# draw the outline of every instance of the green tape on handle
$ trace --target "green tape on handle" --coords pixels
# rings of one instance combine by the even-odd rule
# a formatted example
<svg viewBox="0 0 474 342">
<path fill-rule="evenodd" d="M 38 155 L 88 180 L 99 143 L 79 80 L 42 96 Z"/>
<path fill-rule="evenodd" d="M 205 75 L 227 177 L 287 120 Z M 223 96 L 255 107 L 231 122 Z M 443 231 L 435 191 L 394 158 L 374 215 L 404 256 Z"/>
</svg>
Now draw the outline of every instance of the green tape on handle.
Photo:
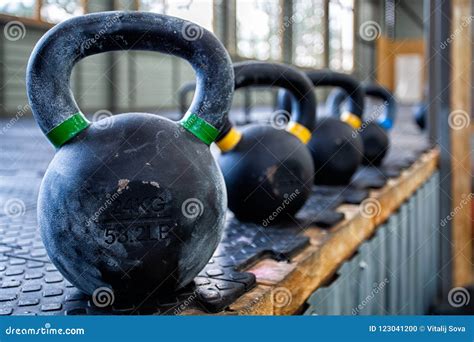
<svg viewBox="0 0 474 342">
<path fill-rule="evenodd" d="M 80 111 L 64 121 L 60 124 L 47 133 L 47 137 L 53 145 L 57 148 L 61 147 L 65 143 L 81 132 L 91 124 L 84 115 Z"/>
<path fill-rule="evenodd" d="M 220 132 L 213 126 L 204 120 L 200 118 L 195 114 L 191 113 L 187 113 L 183 119 L 179 122 L 183 127 L 202 141 L 209 146 L 213 142 L 214 142 Z"/>
</svg>

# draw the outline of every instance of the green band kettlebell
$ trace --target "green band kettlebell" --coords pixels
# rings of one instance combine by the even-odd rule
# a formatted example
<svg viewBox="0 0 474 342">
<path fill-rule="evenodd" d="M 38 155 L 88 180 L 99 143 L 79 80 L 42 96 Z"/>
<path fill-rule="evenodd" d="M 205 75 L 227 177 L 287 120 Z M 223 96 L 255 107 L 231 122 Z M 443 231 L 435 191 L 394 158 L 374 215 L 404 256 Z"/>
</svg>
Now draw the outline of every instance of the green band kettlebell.
<svg viewBox="0 0 474 342">
<path fill-rule="evenodd" d="M 72 18 L 57 25 L 43 36 L 32 53 L 27 69 L 27 92 L 34 116 L 41 129 L 57 150 L 42 182 L 38 202 L 38 220 L 45 247 L 53 263 L 70 282 L 87 294 L 94 294 L 97 289 L 106 287 L 114 291 L 116 298 L 155 295 L 160 296 L 188 285 L 208 261 L 218 244 L 224 224 L 227 201 L 223 177 L 210 152 L 209 146 L 224 127 L 232 99 L 234 84 L 232 65 L 227 52 L 214 35 L 196 24 L 177 18 L 159 14 L 136 12 L 103 12 Z M 121 114 L 96 122 L 89 122 L 78 107 L 69 86 L 72 69 L 78 61 L 90 55 L 116 50 L 147 50 L 178 56 L 188 61 L 196 72 L 197 90 L 192 104 L 183 120 L 176 122 L 152 114 L 138 113 Z M 190 39 L 186 34 L 190 29 L 198 31 L 198 39 Z"/>
</svg>

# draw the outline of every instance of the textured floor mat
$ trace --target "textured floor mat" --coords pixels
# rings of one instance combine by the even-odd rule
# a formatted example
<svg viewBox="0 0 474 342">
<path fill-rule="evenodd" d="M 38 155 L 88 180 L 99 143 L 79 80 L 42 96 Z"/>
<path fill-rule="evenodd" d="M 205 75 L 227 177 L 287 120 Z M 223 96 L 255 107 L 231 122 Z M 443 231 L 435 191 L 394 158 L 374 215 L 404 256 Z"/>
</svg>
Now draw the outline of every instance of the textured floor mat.
<svg viewBox="0 0 474 342">
<path fill-rule="evenodd" d="M 38 232 L 34 211 L 25 211 L 0 217 L 0 274 L 1 278 L 0 293 L 0 314 L 117 314 L 153 314 L 164 313 L 171 314 L 183 311 L 183 306 L 213 312 L 221 311 L 255 285 L 255 275 L 240 271 L 262 257 L 269 257 L 278 260 L 285 260 L 308 244 L 308 239 L 300 234 L 300 228 L 290 228 L 283 226 L 267 228 L 251 224 L 241 224 L 233 219 L 229 220 L 221 243 L 206 267 L 197 277 L 194 285 L 175 295 L 168 301 L 158 301 L 152 293 L 144 303 L 113 303 L 105 308 L 98 307 L 89 297 L 82 294 L 66 281 L 49 260 Z"/>
</svg>

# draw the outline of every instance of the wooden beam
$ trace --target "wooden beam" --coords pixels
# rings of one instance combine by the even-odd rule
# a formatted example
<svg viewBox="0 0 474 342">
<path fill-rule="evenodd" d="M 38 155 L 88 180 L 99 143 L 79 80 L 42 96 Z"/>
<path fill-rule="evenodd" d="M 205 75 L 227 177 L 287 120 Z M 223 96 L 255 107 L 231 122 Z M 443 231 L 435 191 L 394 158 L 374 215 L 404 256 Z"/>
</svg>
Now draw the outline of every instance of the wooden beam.
<svg viewBox="0 0 474 342">
<path fill-rule="evenodd" d="M 237 54 L 237 21 L 236 10 L 237 4 L 236 0 L 225 1 L 227 4 L 227 22 L 226 24 L 228 28 L 228 41 L 227 48 L 230 54 Z"/>
<path fill-rule="evenodd" d="M 266 259 L 260 261 L 248 270 L 256 275 L 258 286 L 237 300 L 230 308 L 232 314 L 253 315 L 285 315 L 299 313 L 309 296 L 318 288 L 330 279 L 344 261 L 350 258 L 364 241 L 371 237 L 379 226 L 396 210 L 425 182 L 430 178 L 437 169 L 439 154 L 438 150 L 432 150 L 425 154 L 413 165 L 402 173 L 399 178 L 390 180 L 384 188 L 371 192 L 371 197 L 375 199 L 380 203 L 381 210 L 378 215 L 372 218 L 365 217 L 361 214 L 359 206 L 353 205 L 343 205 L 337 209 L 345 214 L 345 220 L 329 230 L 323 230 L 315 227 L 308 229 L 304 234 L 310 238 L 310 245 L 291 259 L 289 263 Z"/>
<path fill-rule="evenodd" d="M 376 40 L 377 66 L 376 65 L 377 74 L 377 82 L 384 86 L 392 91 L 395 91 L 395 63 L 397 55 L 404 54 L 417 54 L 424 59 L 425 43 L 423 39 L 407 39 L 393 40 L 386 36 L 382 36 Z M 426 75 L 425 70 L 422 75 Z M 424 84 L 423 80 L 422 84 Z"/>
<path fill-rule="evenodd" d="M 81 5 L 83 9 L 83 13 L 85 14 L 89 13 L 89 0 L 81 0 Z M 114 10 L 115 8 L 115 0 L 114 2 Z"/>
<path fill-rule="evenodd" d="M 35 2 L 34 19 L 38 21 L 42 21 L 41 11 L 43 4 L 43 0 L 36 0 Z"/>
<path fill-rule="evenodd" d="M 450 150 L 452 168 L 451 172 L 452 222 L 452 244 L 453 270 L 452 275 L 453 286 L 463 286 L 473 281 L 472 231 L 471 210 L 471 186 L 470 127 L 469 120 L 471 116 L 471 88 L 472 84 L 471 75 L 472 62 L 471 35 L 470 27 L 471 23 L 471 0 L 452 0 L 452 6 L 451 37 L 453 37 L 451 44 L 451 86 L 450 90 L 451 110 L 451 151 Z M 455 120 L 464 120 L 465 124 L 457 125 Z"/>
<path fill-rule="evenodd" d="M 49 23 L 30 18 L 13 16 L 12 15 L 0 14 L 0 24 L 5 24 L 11 21 L 18 21 L 24 24 L 28 27 L 32 27 L 46 30 L 51 28 L 55 25 L 50 23 Z"/>
</svg>

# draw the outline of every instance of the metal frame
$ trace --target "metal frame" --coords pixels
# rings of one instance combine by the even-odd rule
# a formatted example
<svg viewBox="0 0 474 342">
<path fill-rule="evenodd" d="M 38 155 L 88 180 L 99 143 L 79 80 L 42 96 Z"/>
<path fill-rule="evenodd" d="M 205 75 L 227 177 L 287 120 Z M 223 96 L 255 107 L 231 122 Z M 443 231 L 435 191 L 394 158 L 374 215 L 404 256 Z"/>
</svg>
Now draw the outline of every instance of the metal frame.
<svg viewBox="0 0 474 342">
<path fill-rule="evenodd" d="M 0 86 L 1 84 L 0 91 L 0 104 L 3 104 L 0 108 L 0 116 L 4 115 L 7 109 L 3 107 L 5 104 L 5 63 L 4 65 L 5 58 L 4 39 L 5 39 L 3 34 L 1 37 L 0 35 Z"/>
<path fill-rule="evenodd" d="M 432 144 L 436 143 L 437 132 L 436 131 L 437 124 L 436 109 L 434 105 L 430 105 L 430 99 L 435 99 L 435 80 L 432 75 L 436 75 L 436 64 L 432 61 L 430 56 L 435 56 L 437 51 L 434 51 L 435 41 L 434 19 L 431 14 L 435 4 L 434 0 L 425 0 L 424 4 L 425 32 L 425 40 L 426 44 L 425 49 L 425 61 L 427 68 L 426 82 L 428 86 L 425 92 L 425 100 L 428 104 L 427 117 L 427 128 L 429 140 Z"/>
<path fill-rule="evenodd" d="M 378 227 L 373 237 L 363 242 L 354 256 L 344 262 L 336 272 L 336 276 L 314 292 L 308 300 L 308 308 L 304 314 L 309 315 L 418 315 L 427 314 L 431 305 L 435 301 L 440 280 L 436 275 L 439 269 L 439 263 L 434 263 L 438 254 L 437 233 L 438 216 L 430 210 L 438 205 L 439 195 L 436 191 L 440 175 L 436 172 L 405 202 L 391 214 L 387 221 Z M 379 291 L 373 292 L 377 286 Z"/>
<path fill-rule="evenodd" d="M 285 25 L 286 22 L 289 22 L 293 16 L 293 1 L 280 0 L 281 15 L 280 18 L 280 27 L 285 27 L 285 29 L 280 31 L 281 60 L 286 63 L 292 64 L 293 60 L 293 25 Z"/>
<path fill-rule="evenodd" d="M 439 211 L 440 217 L 446 217 L 450 215 L 452 206 L 451 199 L 452 187 L 451 176 L 451 132 L 449 128 L 448 119 L 450 111 L 450 89 L 449 85 L 451 81 L 450 52 L 449 44 L 443 49 L 439 48 L 444 39 L 450 35 L 451 7 L 451 0 L 440 1 L 430 0 L 429 34 L 429 54 L 431 58 L 429 62 L 429 69 L 430 73 L 428 98 L 430 138 L 440 146 L 440 180 L 439 184 L 440 202 Z M 452 267 L 450 261 L 452 257 L 452 248 L 451 244 L 452 228 L 451 221 L 448 221 L 445 227 L 438 232 L 444 237 L 440 242 L 440 261 L 443 266 L 440 270 L 442 281 L 440 294 L 447 293 L 451 287 L 452 281 Z"/>
</svg>

